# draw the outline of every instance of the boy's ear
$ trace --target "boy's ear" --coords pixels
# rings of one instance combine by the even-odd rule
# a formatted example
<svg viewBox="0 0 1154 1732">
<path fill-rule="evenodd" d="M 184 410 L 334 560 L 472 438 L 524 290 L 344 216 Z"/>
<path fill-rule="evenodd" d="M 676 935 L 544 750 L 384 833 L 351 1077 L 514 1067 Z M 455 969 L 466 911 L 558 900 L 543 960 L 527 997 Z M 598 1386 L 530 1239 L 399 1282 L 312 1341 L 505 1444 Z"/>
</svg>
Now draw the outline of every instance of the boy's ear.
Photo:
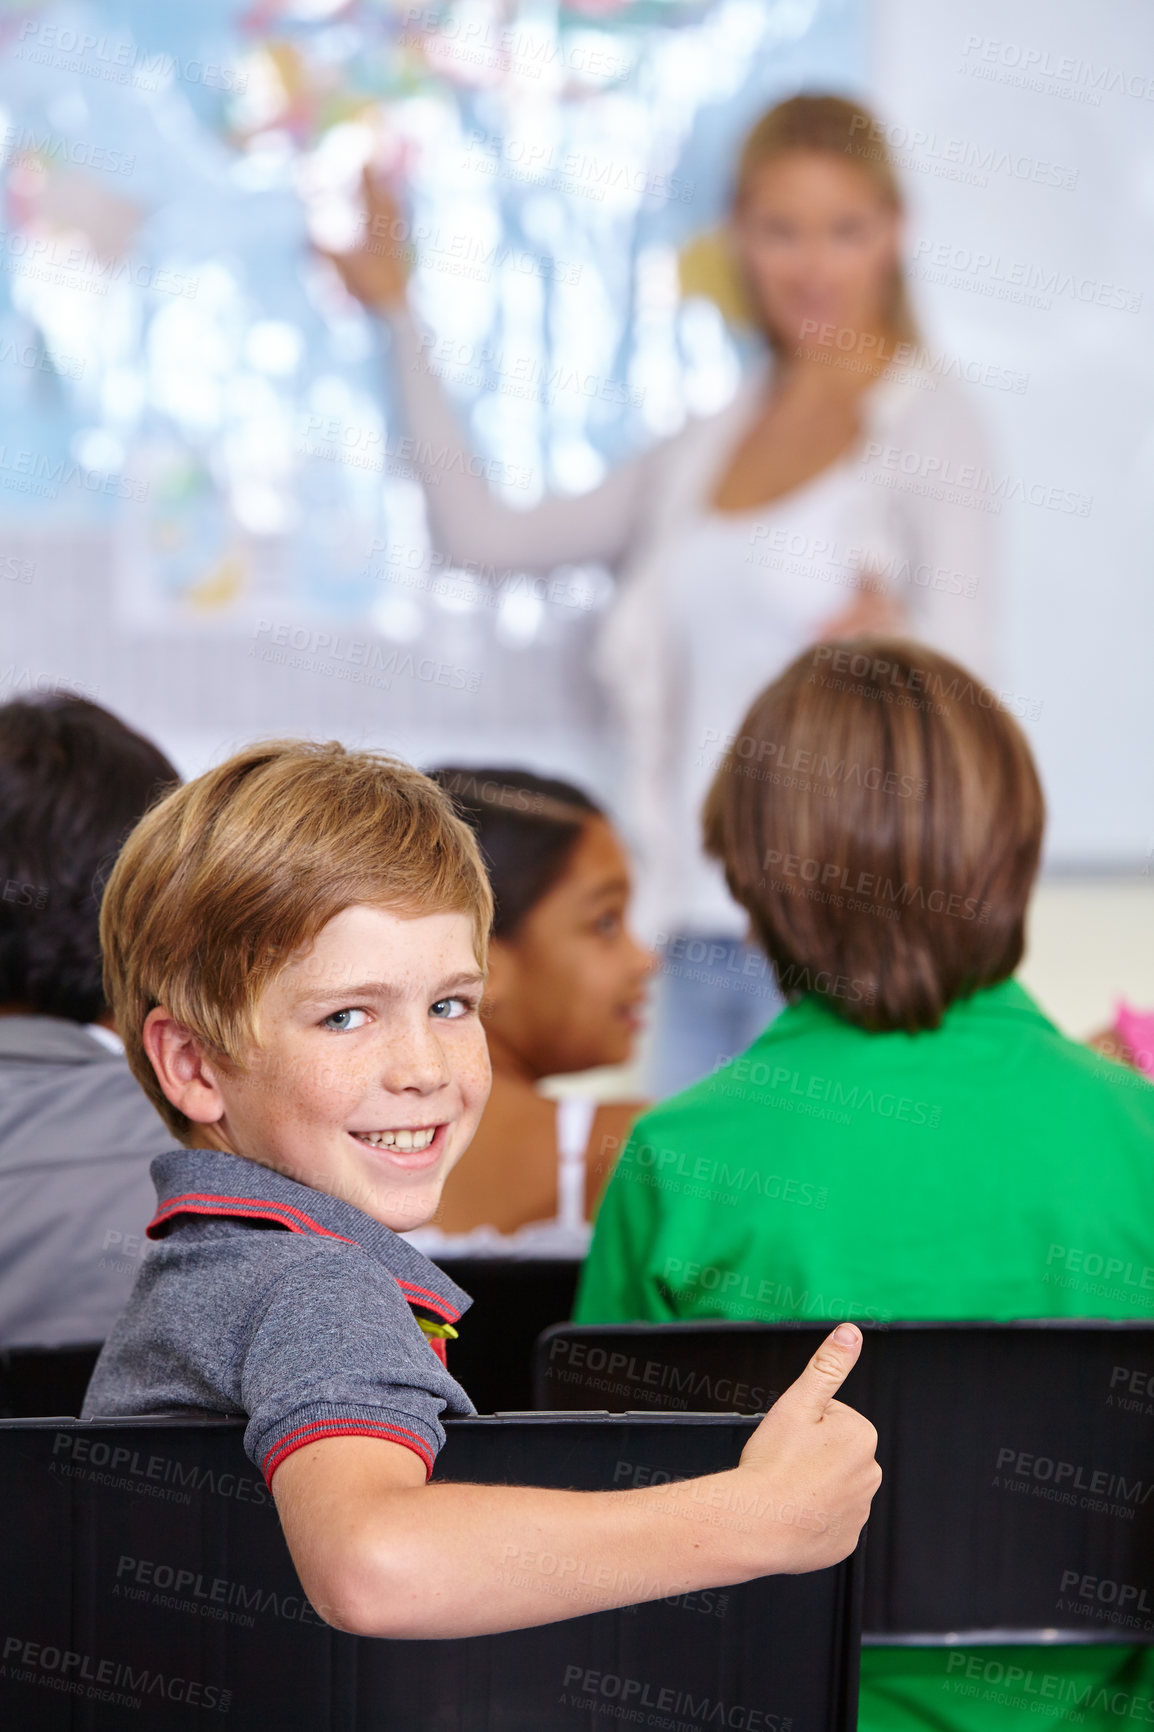
<svg viewBox="0 0 1154 1732">
<path fill-rule="evenodd" d="M 206 1125 L 216 1123 L 225 1113 L 225 1102 L 217 1083 L 215 1070 L 203 1054 L 195 1036 L 163 1007 L 157 1007 L 148 1014 L 142 1030 L 142 1042 L 161 1088 L 169 1102 L 193 1122 Z"/>
</svg>

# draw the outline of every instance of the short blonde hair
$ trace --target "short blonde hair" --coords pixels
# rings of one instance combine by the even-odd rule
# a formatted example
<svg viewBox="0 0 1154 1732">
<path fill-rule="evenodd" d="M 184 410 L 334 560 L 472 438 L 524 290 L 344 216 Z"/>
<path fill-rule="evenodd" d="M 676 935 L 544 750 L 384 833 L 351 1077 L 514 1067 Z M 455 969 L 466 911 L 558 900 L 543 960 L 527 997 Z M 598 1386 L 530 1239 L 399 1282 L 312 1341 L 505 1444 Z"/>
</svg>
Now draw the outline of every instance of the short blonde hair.
<svg viewBox="0 0 1154 1732">
<path fill-rule="evenodd" d="M 478 964 L 484 968 L 493 903 L 487 877 L 472 830 L 455 814 L 450 797 L 428 777 L 387 754 L 305 741 L 282 740 L 252 745 L 160 801 L 131 832 L 109 879 L 100 912 L 105 988 L 134 1075 L 171 1129 L 184 1137 L 191 1122 L 165 1098 L 143 1046 L 143 1027 L 149 1012 L 161 1004 L 212 1053 L 237 1066 L 256 1037 L 256 1005 L 269 982 L 337 914 L 356 903 L 383 906 L 409 915 L 453 910 L 471 916 Z"/>
</svg>

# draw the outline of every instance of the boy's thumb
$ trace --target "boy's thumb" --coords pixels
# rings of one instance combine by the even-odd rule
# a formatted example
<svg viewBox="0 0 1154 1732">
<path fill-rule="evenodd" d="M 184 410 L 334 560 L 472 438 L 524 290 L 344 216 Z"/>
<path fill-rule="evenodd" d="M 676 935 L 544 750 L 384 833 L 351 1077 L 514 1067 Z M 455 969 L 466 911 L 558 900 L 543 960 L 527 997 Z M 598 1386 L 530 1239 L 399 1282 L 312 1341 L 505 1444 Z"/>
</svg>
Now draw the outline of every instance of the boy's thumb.
<svg viewBox="0 0 1154 1732">
<path fill-rule="evenodd" d="M 860 1330 L 854 1324 L 842 1323 L 823 1342 L 801 1374 L 779 1399 L 815 1419 L 820 1419 L 859 1357 L 863 1338 Z"/>
</svg>

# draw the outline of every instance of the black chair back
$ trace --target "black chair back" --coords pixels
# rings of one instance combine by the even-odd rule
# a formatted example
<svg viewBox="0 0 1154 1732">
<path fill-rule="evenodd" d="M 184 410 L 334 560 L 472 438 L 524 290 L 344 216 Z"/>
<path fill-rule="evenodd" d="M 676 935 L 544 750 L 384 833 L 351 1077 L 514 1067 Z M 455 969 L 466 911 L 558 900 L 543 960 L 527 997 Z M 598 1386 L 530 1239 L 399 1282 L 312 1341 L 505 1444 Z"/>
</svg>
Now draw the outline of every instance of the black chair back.
<svg viewBox="0 0 1154 1732">
<path fill-rule="evenodd" d="M 886 1477 L 872 1507 L 863 1618 L 865 1640 L 879 1643 L 998 1640 L 1154 1642 L 1154 1327 L 1145 1323 L 1059 1321 L 1024 1323 L 907 1323 L 867 1329 L 861 1359 L 844 1386 L 844 1399 L 872 1419 L 879 1432 L 878 1457 Z M 827 1332 L 828 1325 L 707 1322 L 669 1325 L 561 1326 L 547 1331 L 538 1345 L 534 1394 L 542 1409 L 761 1411 L 795 1378 Z"/>
<path fill-rule="evenodd" d="M 19 1418 L 49 1415 L 79 1415 L 85 1392 L 101 1348 L 100 1343 L 55 1348 L 13 1348 L 0 1351 L 0 1418 Z"/>
<path fill-rule="evenodd" d="M 0 1574 L 0 1724 L 31 1732 L 121 1732 L 129 1723 L 156 1732 L 233 1726 L 245 1732 L 583 1732 L 610 1721 L 701 1729 L 730 1724 L 766 1732 L 851 1732 L 855 1724 L 862 1554 L 833 1569 L 706 1591 L 491 1637 L 418 1642 L 358 1639 L 325 1627 L 301 1593 L 269 1492 L 243 1453 L 238 1423 L 207 1421 L 0 1424 L 0 1483 L 4 1484 L 5 1568 Z M 450 1422 L 436 1477 L 595 1489 L 651 1484 L 732 1467 L 752 1426 L 746 1419 L 643 1416 L 628 1420 L 547 1415 Z M 539 1582 L 543 1608 L 569 1603 L 584 1560 L 510 1549 L 499 1566 Z M 630 1587 L 643 1592 L 647 1561 L 637 1558 Z"/>
<path fill-rule="evenodd" d="M 534 1346 L 542 1330 L 571 1316 L 581 1263 L 574 1259 L 476 1258 L 435 1258 L 448 1274 L 474 1301 L 461 1322 L 459 1340 L 449 1343 L 448 1362 L 452 1375 L 462 1384 L 480 1413 L 523 1412 L 534 1408 L 532 1374 Z"/>
</svg>

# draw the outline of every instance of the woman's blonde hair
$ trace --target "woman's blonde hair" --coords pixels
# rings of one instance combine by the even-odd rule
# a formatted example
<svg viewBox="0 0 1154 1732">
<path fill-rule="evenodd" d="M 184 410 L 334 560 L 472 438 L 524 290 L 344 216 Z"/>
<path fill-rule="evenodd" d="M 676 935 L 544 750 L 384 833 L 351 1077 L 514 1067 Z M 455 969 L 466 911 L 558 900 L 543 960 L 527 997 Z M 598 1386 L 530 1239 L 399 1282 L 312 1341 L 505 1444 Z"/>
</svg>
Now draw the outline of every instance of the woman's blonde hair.
<svg viewBox="0 0 1154 1732">
<path fill-rule="evenodd" d="M 834 95 L 802 94 L 778 104 L 759 119 L 747 136 L 738 160 L 733 210 L 740 212 L 756 176 L 771 163 L 792 152 L 820 153 L 836 156 L 858 167 L 872 184 L 882 202 L 899 215 L 905 207 L 900 185 L 882 124 L 860 103 Z M 917 344 L 919 338 L 901 260 L 896 257 L 883 302 L 883 316 L 888 334 L 899 344 Z M 776 352 L 782 347 L 776 333 L 763 326 L 765 336 Z"/>
</svg>

